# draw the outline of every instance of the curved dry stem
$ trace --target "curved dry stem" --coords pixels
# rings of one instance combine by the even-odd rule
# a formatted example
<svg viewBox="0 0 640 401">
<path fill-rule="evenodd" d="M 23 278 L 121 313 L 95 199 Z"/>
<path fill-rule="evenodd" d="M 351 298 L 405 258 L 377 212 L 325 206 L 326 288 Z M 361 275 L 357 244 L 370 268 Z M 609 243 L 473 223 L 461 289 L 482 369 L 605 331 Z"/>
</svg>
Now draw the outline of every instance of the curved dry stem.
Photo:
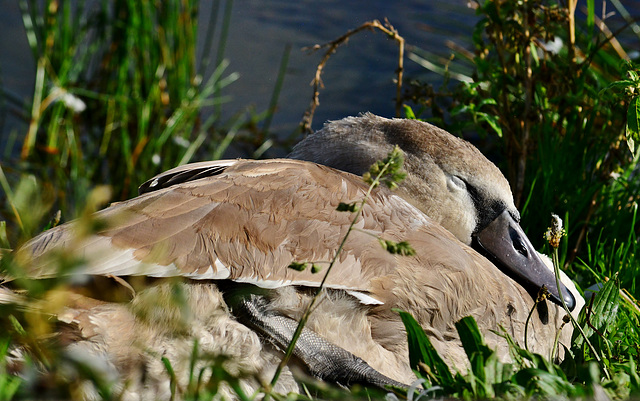
<svg viewBox="0 0 640 401">
<path fill-rule="evenodd" d="M 335 53 L 338 47 L 348 42 L 349 38 L 364 30 L 379 30 L 386 34 L 390 38 L 397 42 L 398 46 L 398 67 L 396 73 L 396 103 L 395 108 L 397 118 L 401 115 L 402 107 L 402 93 L 403 65 L 405 41 L 403 37 L 399 35 L 397 30 L 385 19 L 384 25 L 378 20 L 369 21 L 352 30 L 332 41 L 321 45 L 318 44 L 302 49 L 313 52 L 327 47 L 327 49 L 317 67 L 315 75 L 312 82 L 313 90 L 312 100 L 301 121 L 301 130 L 306 133 L 312 133 L 312 122 L 315 111 L 319 103 L 319 90 L 323 86 L 321 76 L 326 64 L 333 53 Z"/>
</svg>

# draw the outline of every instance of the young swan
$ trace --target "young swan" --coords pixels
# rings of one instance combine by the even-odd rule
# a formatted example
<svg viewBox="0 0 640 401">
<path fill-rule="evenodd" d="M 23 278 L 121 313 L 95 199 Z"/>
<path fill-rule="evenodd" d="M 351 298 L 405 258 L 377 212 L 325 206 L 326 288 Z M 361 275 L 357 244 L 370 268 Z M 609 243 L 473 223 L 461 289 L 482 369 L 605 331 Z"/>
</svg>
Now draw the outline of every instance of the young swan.
<svg viewBox="0 0 640 401">
<path fill-rule="evenodd" d="M 383 159 L 397 144 L 404 152 L 407 177 L 400 185 L 399 195 L 449 231 L 465 244 L 470 245 L 506 270 L 508 274 L 535 293 L 544 285 L 550 290 L 554 302 L 560 304 L 560 295 L 556 285 L 552 266 L 542 260 L 519 225 L 520 215 L 515 206 L 509 184 L 497 167 L 469 143 L 429 124 L 415 120 L 399 119 L 387 119 L 367 113 L 357 117 L 350 117 L 326 124 L 324 128 L 296 145 L 289 158 L 311 161 L 358 175 L 364 174 L 375 161 Z M 577 291 L 568 277 L 564 276 L 562 293 L 570 309 L 575 309 Z"/>
<path fill-rule="evenodd" d="M 72 356 L 88 352 L 104 361 L 125 384 L 128 397 L 170 398 L 169 385 L 158 355 L 168 357 L 184 386 L 194 337 L 203 353 L 233 356 L 223 364 L 230 372 L 250 374 L 242 383 L 247 392 L 261 380 L 268 380 L 308 300 L 324 275 L 287 268 L 292 261 L 326 261 L 332 258 L 353 216 L 335 210 L 339 203 L 361 200 L 368 188 L 358 176 L 313 163 L 296 160 L 247 161 L 235 160 L 191 164 L 165 172 L 144 184 L 139 197 L 112 206 L 94 215 L 108 227 L 94 235 L 79 238 L 72 222 L 48 231 L 32 240 L 21 251 L 33 257 L 31 277 L 48 277 L 57 273 L 49 253 L 62 248 L 82 256 L 86 262 L 73 273 L 78 276 L 115 276 L 184 277 L 190 279 L 181 284 L 148 285 L 127 304 L 73 295 L 58 319 L 66 324 L 61 333 Z M 576 292 L 557 287 L 517 223 L 518 216 L 506 181 L 494 165 L 467 143 L 423 122 L 404 120 L 389 120 L 367 114 L 329 124 L 296 147 L 290 157 L 311 160 L 360 175 L 376 160 L 384 158 L 395 143 L 404 151 L 408 176 L 397 194 L 381 188 L 373 192 L 325 284 L 328 290 L 297 345 L 295 361 L 314 376 L 346 385 L 358 382 L 380 386 L 411 382 L 414 378 L 409 365 L 405 333 L 395 307 L 413 313 L 444 359 L 463 371 L 467 362 L 453 323 L 465 316 L 474 315 L 489 344 L 503 358 L 509 358 L 506 341 L 492 332 L 501 326 L 522 344 L 526 318 L 533 305 L 531 293 L 544 284 L 559 303 L 560 292 L 570 306 L 581 306 Z M 559 306 L 549 303 L 537 308 L 528 331 L 531 350 L 549 355 L 564 313 Z M 416 256 L 393 256 L 382 249 L 376 237 L 397 241 L 407 240 L 416 249 Z M 277 391 L 298 390 L 287 369 Z M 99 286 L 92 287 L 91 297 L 104 298 Z M 510 280 L 495 265 L 505 268 L 517 281 Z M 571 333 L 567 327 L 561 338 L 567 342 Z M 467 245 L 476 245 L 491 261 Z"/>
</svg>

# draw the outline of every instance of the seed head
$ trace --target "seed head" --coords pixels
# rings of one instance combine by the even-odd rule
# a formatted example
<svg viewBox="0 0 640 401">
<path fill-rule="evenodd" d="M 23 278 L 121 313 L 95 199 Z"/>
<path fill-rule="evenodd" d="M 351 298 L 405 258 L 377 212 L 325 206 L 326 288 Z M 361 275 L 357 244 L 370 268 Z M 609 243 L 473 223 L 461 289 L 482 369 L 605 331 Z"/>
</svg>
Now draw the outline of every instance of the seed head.
<svg viewBox="0 0 640 401">
<path fill-rule="evenodd" d="M 561 238 L 567 234 L 563 227 L 563 222 L 561 218 L 556 214 L 552 214 L 552 220 L 551 225 L 545 233 L 544 237 L 549 243 L 552 248 L 558 248 L 560 243 Z"/>
</svg>

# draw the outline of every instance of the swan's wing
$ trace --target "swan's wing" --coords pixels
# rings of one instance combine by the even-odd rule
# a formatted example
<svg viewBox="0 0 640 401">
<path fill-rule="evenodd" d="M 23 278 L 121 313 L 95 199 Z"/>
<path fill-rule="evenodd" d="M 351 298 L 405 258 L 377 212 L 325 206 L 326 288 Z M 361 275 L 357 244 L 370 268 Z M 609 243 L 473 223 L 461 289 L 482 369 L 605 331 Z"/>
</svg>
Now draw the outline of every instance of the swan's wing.
<svg viewBox="0 0 640 401">
<path fill-rule="evenodd" d="M 288 267 L 291 262 L 318 262 L 325 270 L 347 231 L 354 214 L 335 210 L 340 202 L 353 202 L 363 198 L 367 188 L 359 177 L 311 163 L 292 160 L 272 160 L 268 161 L 231 161 L 228 166 L 196 164 L 193 172 L 183 165 L 177 172 L 161 175 L 160 186 L 172 181 L 174 185 L 148 192 L 136 198 L 115 204 L 94 216 L 108 228 L 82 239 L 76 234 L 78 223 L 70 223 L 45 232 L 26 245 L 34 257 L 32 276 L 43 277 L 56 275 L 56 263 L 47 254 L 61 248 L 73 251 L 85 261 L 73 273 L 89 275 L 146 275 L 156 277 L 183 276 L 195 279 L 230 279 L 270 288 L 286 285 L 318 286 L 324 274 L 313 274 L 310 269 L 299 272 Z M 362 292 L 364 302 L 376 302 L 366 296 L 372 278 L 383 276 L 396 268 L 396 258 L 382 249 L 376 237 L 381 235 L 392 240 L 402 240 L 408 231 L 431 224 L 423 214 L 396 196 L 382 190 L 375 192 L 350 235 L 327 282 L 328 287 Z M 194 176 L 218 168 L 213 175 L 198 179 Z"/>
</svg>

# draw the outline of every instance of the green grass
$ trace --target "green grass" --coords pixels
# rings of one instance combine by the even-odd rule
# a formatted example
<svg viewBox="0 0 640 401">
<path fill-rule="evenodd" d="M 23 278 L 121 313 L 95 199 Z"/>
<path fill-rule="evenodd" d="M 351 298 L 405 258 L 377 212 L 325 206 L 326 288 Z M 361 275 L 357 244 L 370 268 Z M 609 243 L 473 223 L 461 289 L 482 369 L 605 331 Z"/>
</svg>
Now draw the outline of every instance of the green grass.
<svg viewBox="0 0 640 401">
<path fill-rule="evenodd" d="M 506 173 L 523 216 L 523 228 L 530 233 L 543 233 L 551 212 L 558 214 L 568 221 L 569 234 L 566 251 L 561 256 L 568 268 L 584 252 L 587 235 L 594 240 L 603 229 L 603 238 L 626 238 L 638 195 L 638 181 L 634 175 L 639 155 L 629 151 L 629 143 L 638 135 L 637 126 L 638 68 L 632 61 L 625 61 L 604 35 L 587 23 L 595 18 L 593 14 L 583 23 L 577 22 L 575 41 L 571 44 L 567 28 L 572 14 L 564 7 L 550 1 L 509 2 L 479 1 L 477 12 L 481 17 L 473 37 L 474 52 L 457 54 L 448 67 L 452 71 L 469 71 L 456 86 L 450 81 L 440 90 L 430 90 L 428 85 L 414 86 L 415 93 L 429 95 L 415 97 L 417 117 L 422 115 L 454 133 L 478 132 Z M 565 45 L 557 52 L 546 51 L 543 44 L 559 38 Z M 541 238 L 532 234 L 534 242 L 542 245 Z M 455 76 L 447 72 L 446 79 L 451 80 Z"/>
<path fill-rule="evenodd" d="M 48 195 L 47 202 L 62 210 L 63 220 L 69 220 L 84 203 L 92 187 L 104 183 L 112 188 L 114 200 L 126 199 L 136 194 L 138 185 L 154 174 L 195 159 L 219 158 L 248 119 L 241 112 L 227 121 L 221 119 L 221 105 L 228 99 L 223 90 L 239 76 L 226 70 L 227 62 L 223 57 L 232 1 L 224 1 L 225 19 L 216 15 L 224 7 L 219 1 L 213 2 L 210 20 L 200 16 L 209 27 L 207 37 L 197 38 L 199 22 L 197 1 L 103 0 L 99 2 L 19 0 L 26 32 L 36 66 L 35 93 L 31 103 L 25 104 L 6 96 L 7 107 L 27 117 L 28 131 L 15 140 L 2 144 L 4 173 L 15 186 L 21 174 L 32 174 Z M 10 226 L 17 224 L 15 214 L 4 209 L 2 215 Z M 201 61 L 196 60 L 197 43 L 204 43 L 204 55 Z M 38 227 L 27 226 L 25 236 L 34 235 Z M 218 39 L 213 36 L 217 25 L 222 25 Z M 14 236 L 20 231 L 12 229 L 9 234 Z M 11 156 L 20 153 L 18 161 Z M 209 56 L 216 49 L 216 58 Z"/>
<path fill-rule="evenodd" d="M 552 250 L 541 240 L 552 213 L 559 214 L 565 222 L 568 235 L 559 247 L 559 262 L 582 289 L 609 280 L 592 306 L 588 304 L 580 320 L 595 348 L 587 349 L 580 336 L 574 336 L 570 357 L 562 365 L 564 377 L 556 375 L 574 387 L 566 387 L 563 394 L 573 396 L 592 393 L 594 386 L 603 386 L 610 396 L 623 398 L 638 390 L 638 368 L 640 361 L 638 322 L 640 314 L 638 299 L 640 292 L 635 280 L 640 274 L 637 210 L 640 188 L 637 175 L 640 110 L 640 67 L 604 29 L 600 30 L 593 0 L 587 2 L 586 18 L 582 20 L 565 6 L 549 1 L 501 2 L 497 1 L 477 1 L 477 10 L 480 20 L 473 35 L 471 52 L 456 50 L 449 65 L 441 66 L 434 59 L 422 64 L 445 75 L 445 84 L 439 89 L 415 82 L 407 93 L 407 100 L 413 103 L 410 115 L 433 121 L 451 132 L 461 134 L 476 132 L 507 174 L 522 214 L 522 226 L 536 244 L 547 254 Z M 546 51 L 543 44 L 559 38 L 564 45 L 558 52 Z M 619 2 L 607 2 L 607 8 L 626 14 Z M 418 49 L 409 57 L 419 61 L 428 55 Z M 637 21 L 629 19 L 627 31 L 637 27 Z M 575 36 L 571 35 L 570 25 L 575 25 Z M 630 46 L 637 47 L 640 36 Z"/>
</svg>

